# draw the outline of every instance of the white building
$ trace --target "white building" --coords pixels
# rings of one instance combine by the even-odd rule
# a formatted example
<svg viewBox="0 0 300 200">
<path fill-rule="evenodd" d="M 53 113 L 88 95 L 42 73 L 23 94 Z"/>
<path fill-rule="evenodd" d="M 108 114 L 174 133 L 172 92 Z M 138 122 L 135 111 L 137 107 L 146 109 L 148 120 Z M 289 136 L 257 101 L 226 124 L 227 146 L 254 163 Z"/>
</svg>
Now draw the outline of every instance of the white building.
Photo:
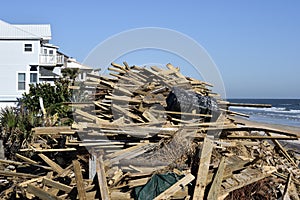
<svg viewBox="0 0 300 200">
<path fill-rule="evenodd" d="M 53 84 L 55 79 L 59 78 L 60 74 L 60 68 L 63 66 L 67 67 L 67 58 L 65 58 L 63 54 L 58 51 L 59 47 L 48 43 L 51 39 L 51 33 L 50 24 L 24 24 L 20 25 L 16 24 L 10 24 L 1 20 L 0 21 L 0 66 L 1 70 L 0 75 L 0 107 L 6 105 L 12 104 L 12 102 L 16 102 L 17 98 L 21 97 L 23 93 L 29 91 L 29 84 L 34 84 L 42 82 L 48 82 Z"/>
</svg>

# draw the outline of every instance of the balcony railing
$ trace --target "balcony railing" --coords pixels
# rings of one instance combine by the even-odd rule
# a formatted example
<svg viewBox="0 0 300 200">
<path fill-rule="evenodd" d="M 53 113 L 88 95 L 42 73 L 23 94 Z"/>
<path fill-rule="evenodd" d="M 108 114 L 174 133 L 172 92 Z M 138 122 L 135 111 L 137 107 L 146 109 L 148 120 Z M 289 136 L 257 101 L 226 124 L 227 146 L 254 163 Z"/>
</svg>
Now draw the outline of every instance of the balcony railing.
<svg viewBox="0 0 300 200">
<path fill-rule="evenodd" d="M 39 58 L 40 62 L 38 63 L 42 64 L 49 65 L 56 65 L 63 64 L 64 60 L 64 56 L 62 55 L 55 55 L 45 54 L 47 55 L 43 54 L 45 55 L 40 55 L 40 60 Z"/>
</svg>

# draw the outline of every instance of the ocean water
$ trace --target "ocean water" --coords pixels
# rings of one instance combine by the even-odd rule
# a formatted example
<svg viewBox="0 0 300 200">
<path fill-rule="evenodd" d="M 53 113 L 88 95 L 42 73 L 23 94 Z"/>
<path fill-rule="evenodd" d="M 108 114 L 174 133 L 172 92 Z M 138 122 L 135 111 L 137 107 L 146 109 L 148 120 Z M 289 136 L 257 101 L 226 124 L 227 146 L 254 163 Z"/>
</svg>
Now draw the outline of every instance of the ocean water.
<svg viewBox="0 0 300 200">
<path fill-rule="evenodd" d="M 244 107 L 230 107 L 230 110 L 250 115 L 250 120 L 263 122 L 267 123 L 278 124 L 293 126 L 300 127 L 300 99 L 228 99 L 229 102 L 238 103 L 242 103 L 265 104 L 270 104 L 273 106 L 270 108 L 266 108 Z"/>
</svg>

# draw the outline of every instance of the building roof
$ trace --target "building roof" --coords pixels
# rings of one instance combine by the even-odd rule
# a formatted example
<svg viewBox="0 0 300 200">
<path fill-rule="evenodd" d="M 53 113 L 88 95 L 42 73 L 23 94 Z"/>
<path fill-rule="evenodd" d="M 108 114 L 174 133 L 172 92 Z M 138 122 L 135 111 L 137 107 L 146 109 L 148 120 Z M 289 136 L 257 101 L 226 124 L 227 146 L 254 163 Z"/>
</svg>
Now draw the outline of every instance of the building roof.
<svg viewBox="0 0 300 200">
<path fill-rule="evenodd" d="M 39 72 L 41 77 L 58 77 L 60 76 L 52 71 L 52 70 L 41 67 L 40 66 Z"/>
<path fill-rule="evenodd" d="M 82 70 L 90 70 L 90 71 L 94 70 L 94 69 L 88 66 L 82 64 L 77 61 L 73 58 L 68 58 L 66 68 L 76 68 Z"/>
<path fill-rule="evenodd" d="M 10 24 L 1 20 L 0 21 L 0 39 L 39 39 L 50 40 L 51 38 L 51 32 L 50 25 L 48 24 L 44 24 L 38 25 L 40 24 L 32 25 L 25 25 L 27 24 L 20 25 L 16 25 Z"/>
<path fill-rule="evenodd" d="M 39 36 L 45 40 L 50 40 L 51 38 L 51 29 L 50 24 L 36 24 L 24 25 L 26 24 L 16 25 L 14 24 L 13 26 L 21 29 L 25 31 L 33 34 Z"/>
</svg>

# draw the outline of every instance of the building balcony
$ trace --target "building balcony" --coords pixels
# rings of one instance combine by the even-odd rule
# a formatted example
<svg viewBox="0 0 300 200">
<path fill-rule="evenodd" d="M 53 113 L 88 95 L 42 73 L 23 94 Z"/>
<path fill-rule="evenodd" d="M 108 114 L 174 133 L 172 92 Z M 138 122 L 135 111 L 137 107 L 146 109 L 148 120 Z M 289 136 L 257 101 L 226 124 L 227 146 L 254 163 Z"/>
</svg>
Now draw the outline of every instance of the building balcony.
<svg viewBox="0 0 300 200">
<path fill-rule="evenodd" d="M 50 66 L 63 65 L 64 63 L 64 56 L 62 55 L 53 55 L 47 54 L 43 54 L 39 56 L 39 64 L 41 65 Z"/>
</svg>

